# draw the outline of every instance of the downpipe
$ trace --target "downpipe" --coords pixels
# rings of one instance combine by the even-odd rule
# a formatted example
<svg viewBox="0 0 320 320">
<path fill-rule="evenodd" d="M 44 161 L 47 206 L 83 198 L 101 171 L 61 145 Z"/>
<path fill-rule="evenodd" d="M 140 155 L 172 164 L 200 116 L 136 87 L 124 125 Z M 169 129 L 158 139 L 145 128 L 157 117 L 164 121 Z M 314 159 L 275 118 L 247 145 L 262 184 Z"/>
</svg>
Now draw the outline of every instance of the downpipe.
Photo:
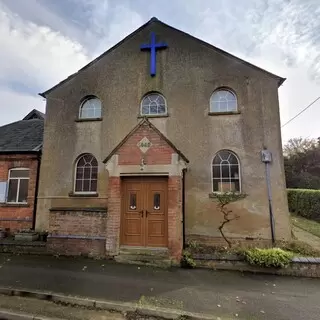
<svg viewBox="0 0 320 320">
<path fill-rule="evenodd" d="M 265 165 L 265 170 L 267 187 L 268 201 L 269 212 L 270 224 L 272 242 L 273 246 L 275 243 L 275 223 L 273 211 L 272 202 L 271 182 L 270 173 L 270 164 L 272 161 L 272 155 L 271 151 L 265 149 L 261 151 L 261 159 L 262 161 Z"/>
</svg>

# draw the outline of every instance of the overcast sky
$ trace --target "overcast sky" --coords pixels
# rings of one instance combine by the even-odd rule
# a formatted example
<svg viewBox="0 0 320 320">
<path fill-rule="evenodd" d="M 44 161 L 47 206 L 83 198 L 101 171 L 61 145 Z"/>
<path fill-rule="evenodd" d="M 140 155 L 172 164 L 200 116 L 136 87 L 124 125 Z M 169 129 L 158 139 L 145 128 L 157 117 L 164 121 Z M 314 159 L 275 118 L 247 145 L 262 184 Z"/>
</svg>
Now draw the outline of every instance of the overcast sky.
<svg viewBox="0 0 320 320">
<path fill-rule="evenodd" d="M 160 0 L 156 1 L 144 0 L 0 0 L 0 90 L 1 104 L 0 125 L 20 119 L 34 108 L 44 111 L 46 102 L 36 94 L 51 87 L 71 74 L 116 43 L 154 16 L 166 23 L 195 36 L 254 64 L 286 78 L 286 83 L 279 89 L 281 118 L 283 124 L 320 95 L 320 0 Z M 320 137 L 320 100 L 303 114 L 282 129 L 283 140 L 298 136 L 311 137 Z"/>
</svg>

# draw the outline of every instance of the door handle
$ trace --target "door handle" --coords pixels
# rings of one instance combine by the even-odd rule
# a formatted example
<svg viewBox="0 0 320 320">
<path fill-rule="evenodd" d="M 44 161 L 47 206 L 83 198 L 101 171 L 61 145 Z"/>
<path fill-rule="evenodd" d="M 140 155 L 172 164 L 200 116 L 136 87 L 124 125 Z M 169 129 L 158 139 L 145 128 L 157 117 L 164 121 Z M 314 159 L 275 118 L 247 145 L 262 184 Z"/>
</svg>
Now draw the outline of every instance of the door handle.
<svg viewBox="0 0 320 320">
<path fill-rule="evenodd" d="M 140 216 L 143 217 L 144 210 L 142 210 L 138 212 L 142 215 Z"/>
<path fill-rule="evenodd" d="M 148 217 L 149 212 L 146 210 L 146 217 Z"/>
</svg>

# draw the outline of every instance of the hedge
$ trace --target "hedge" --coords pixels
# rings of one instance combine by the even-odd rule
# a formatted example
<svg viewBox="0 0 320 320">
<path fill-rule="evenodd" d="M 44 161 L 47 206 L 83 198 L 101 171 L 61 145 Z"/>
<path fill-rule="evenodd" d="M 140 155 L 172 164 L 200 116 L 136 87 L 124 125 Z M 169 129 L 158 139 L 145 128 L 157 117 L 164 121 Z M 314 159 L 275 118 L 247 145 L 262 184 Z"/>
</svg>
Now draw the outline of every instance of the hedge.
<svg viewBox="0 0 320 320">
<path fill-rule="evenodd" d="M 320 222 L 320 190 L 302 189 L 287 189 L 289 211 L 297 214 L 308 219 L 311 219 Z"/>
</svg>

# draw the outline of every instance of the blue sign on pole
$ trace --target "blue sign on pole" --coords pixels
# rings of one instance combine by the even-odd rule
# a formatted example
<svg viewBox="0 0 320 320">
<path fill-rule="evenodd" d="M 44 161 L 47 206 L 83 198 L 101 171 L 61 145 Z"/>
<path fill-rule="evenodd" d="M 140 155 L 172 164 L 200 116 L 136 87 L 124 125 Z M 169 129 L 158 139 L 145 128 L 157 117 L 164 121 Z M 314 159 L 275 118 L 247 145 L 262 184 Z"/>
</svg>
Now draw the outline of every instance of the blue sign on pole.
<svg viewBox="0 0 320 320">
<path fill-rule="evenodd" d="M 168 45 L 164 42 L 162 42 L 156 43 L 156 37 L 154 32 L 152 32 L 151 35 L 151 43 L 149 44 L 142 44 L 140 48 L 142 49 L 140 50 L 150 50 L 151 55 L 150 56 L 150 73 L 152 77 L 156 75 L 156 51 L 159 49 L 163 49 L 168 47 Z"/>
</svg>

